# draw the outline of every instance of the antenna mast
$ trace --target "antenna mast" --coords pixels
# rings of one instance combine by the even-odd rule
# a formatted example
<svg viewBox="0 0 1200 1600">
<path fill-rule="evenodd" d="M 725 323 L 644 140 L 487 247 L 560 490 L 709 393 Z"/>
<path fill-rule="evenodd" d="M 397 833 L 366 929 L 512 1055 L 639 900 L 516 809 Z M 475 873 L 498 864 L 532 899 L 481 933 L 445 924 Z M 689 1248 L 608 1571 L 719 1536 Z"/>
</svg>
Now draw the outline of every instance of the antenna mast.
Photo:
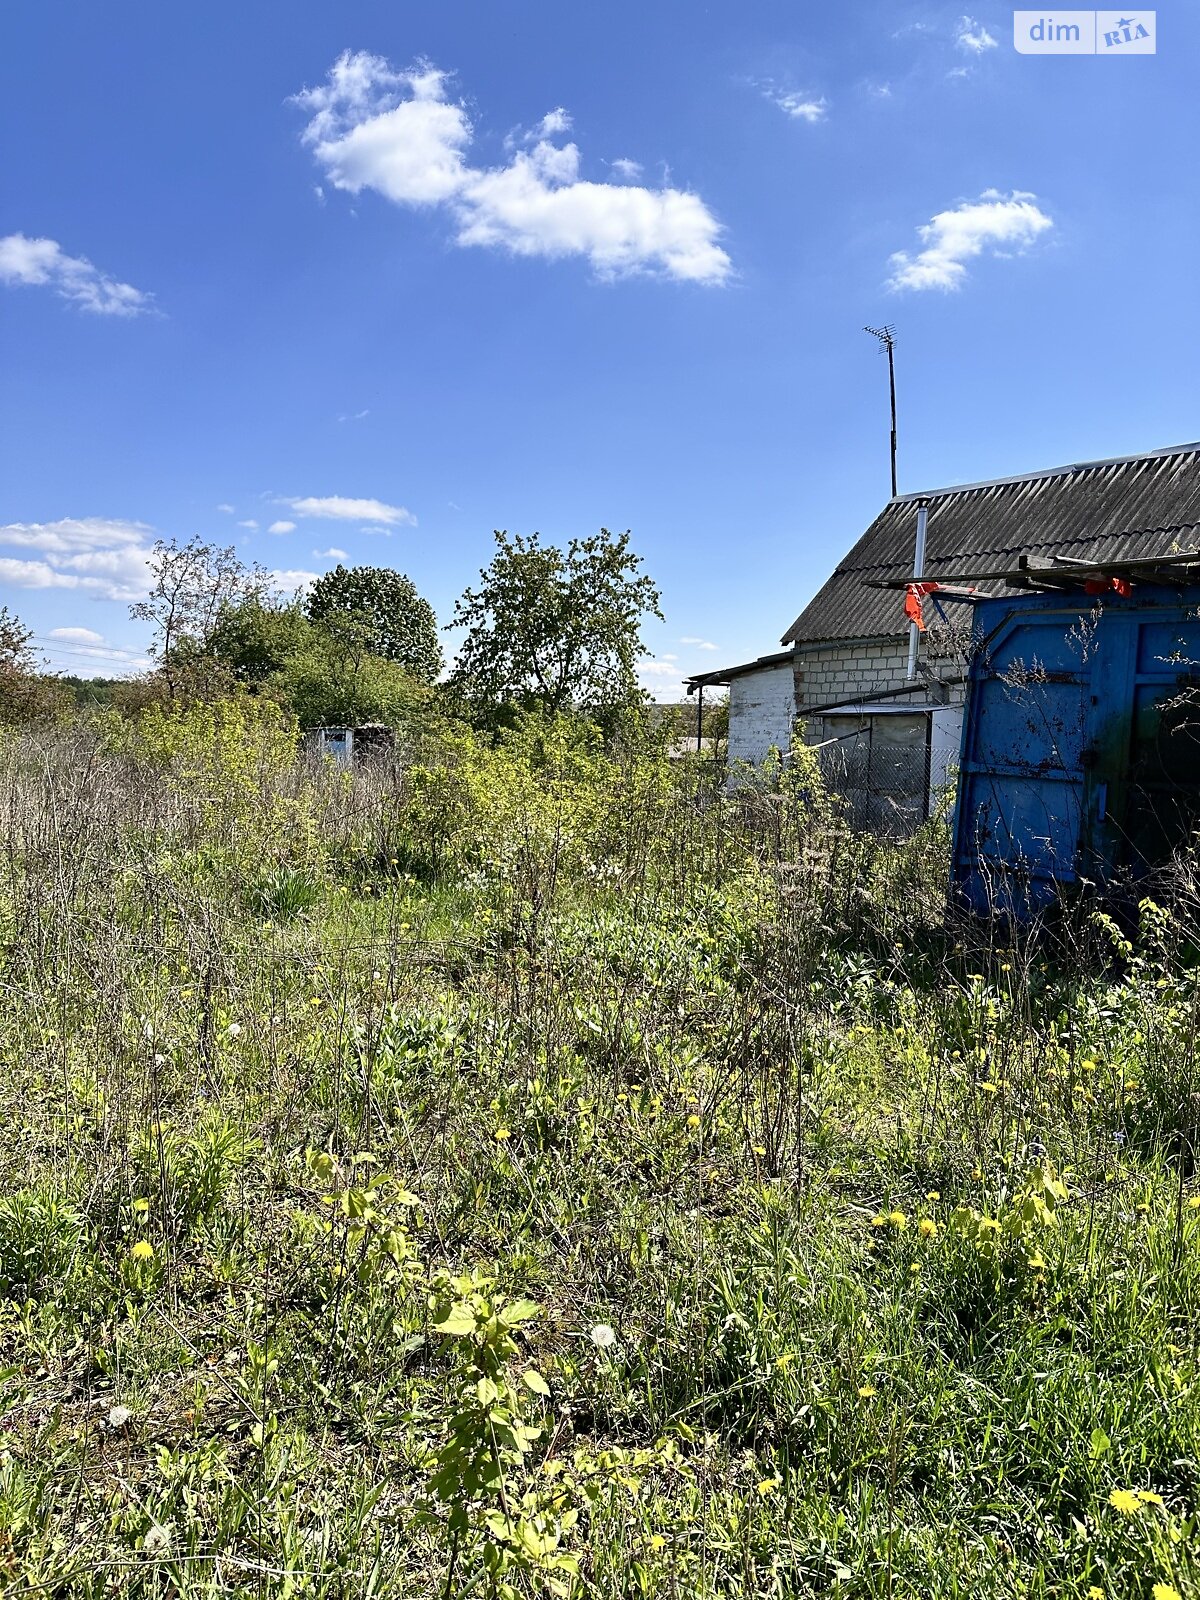
<svg viewBox="0 0 1200 1600">
<path fill-rule="evenodd" d="M 893 499 L 897 494 L 897 451 L 896 398 L 894 364 L 895 335 L 893 326 L 885 324 L 881 327 L 865 326 L 863 330 L 875 337 L 880 343 L 880 349 L 886 353 L 888 364 L 891 426 L 890 438 L 891 492 Z"/>
</svg>

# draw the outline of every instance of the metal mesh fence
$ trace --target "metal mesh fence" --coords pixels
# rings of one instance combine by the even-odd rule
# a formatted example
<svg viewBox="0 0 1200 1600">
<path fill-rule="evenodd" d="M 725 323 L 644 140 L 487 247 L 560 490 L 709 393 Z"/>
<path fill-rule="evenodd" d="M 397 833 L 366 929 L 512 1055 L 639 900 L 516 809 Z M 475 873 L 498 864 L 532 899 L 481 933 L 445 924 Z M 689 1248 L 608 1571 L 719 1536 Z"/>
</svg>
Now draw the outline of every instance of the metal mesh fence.
<svg viewBox="0 0 1200 1600">
<path fill-rule="evenodd" d="M 827 787 L 843 801 L 848 823 L 855 829 L 891 839 L 905 839 L 924 823 L 938 805 L 958 755 L 956 742 L 952 750 L 946 741 L 933 740 L 928 715 L 903 716 L 826 717 L 817 751 L 818 764 Z"/>
</svg>

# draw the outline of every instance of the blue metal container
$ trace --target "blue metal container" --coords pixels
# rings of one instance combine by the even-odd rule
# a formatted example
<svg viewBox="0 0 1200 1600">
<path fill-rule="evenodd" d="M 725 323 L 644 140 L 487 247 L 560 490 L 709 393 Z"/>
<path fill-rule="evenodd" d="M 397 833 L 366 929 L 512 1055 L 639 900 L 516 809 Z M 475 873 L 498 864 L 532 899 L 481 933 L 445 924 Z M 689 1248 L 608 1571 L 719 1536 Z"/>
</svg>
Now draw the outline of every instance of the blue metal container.
<svg viewBox="0 0 1200 1600">
<path fill-rule="evenodd" d="M 963 901 L 975 912 L 1026 920 L 1071 886 L 1106 885 L 1118 877 L 1136 880 L 1163 863 L 1190 837 L 1200 820 L 1200 587 L 1172 588 L 1138 584 L 1129 595 L 1042 592 L 983 601 L 976 606 L 954 826 L 953 883 Z"/>
</svg>

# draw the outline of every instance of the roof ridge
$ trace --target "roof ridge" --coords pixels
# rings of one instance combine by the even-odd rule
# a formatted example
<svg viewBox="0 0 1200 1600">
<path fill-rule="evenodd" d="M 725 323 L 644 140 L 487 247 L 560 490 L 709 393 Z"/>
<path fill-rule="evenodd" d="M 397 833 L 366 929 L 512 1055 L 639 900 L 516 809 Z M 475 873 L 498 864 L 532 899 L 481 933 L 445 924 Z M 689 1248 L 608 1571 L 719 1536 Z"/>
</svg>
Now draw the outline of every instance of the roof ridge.
<svg viewBox="0 0 1200 1600">
<path fill-rule="evenodd" d="M 887 504 L 892 505 L 942 497 L 978 490 L 1015 484 L 1030 483 L 1080 472 L 1143 461 L 1149 462 L 1175 456 L 1200 454 L 1200 440 L 1121 456 L 1072 463 L 1025 473 L 907 493 L 895 496 Z"/>
</svg>

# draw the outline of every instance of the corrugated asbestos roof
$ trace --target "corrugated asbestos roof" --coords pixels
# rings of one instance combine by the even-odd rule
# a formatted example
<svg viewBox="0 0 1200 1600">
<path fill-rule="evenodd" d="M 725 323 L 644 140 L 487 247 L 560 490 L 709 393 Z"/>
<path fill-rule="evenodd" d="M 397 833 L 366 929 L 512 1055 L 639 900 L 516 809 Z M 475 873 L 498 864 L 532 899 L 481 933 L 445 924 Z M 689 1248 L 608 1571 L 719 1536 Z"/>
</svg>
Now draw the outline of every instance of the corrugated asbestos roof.
<svg viewBox="0 0 1200 1600">
<path fill-rule="evenodd" d="M 925 579 L 967 570 L 982 575 L 1014 570 L 1020 555 L 1048 556 L 1052 554 L 1087 560 L 1131 559 L 1200 548 L 1200 446 L 1199 442 L 1116 460 L 1078 464 L 1020 477 L 899 497 L 888 504 L 783 636 L 783 644 L 901 635 L 905 630 L 902 593 L 868 587 L 868 582 L 911 577 L 918 502 L 924 499 L 929 505 Z M 987 593 L 1013 593 L 1002 584 L 986 584 Z"/>
<path fill-rule="evenodd" d="M 693 675 L 684 680 L 689 686 L 689 694 L 697 687 L 727 685 L 735 678 L 773 668 L 793 660 L 793 653 L 790 649 L 762 656 L 752 661 L 730 667 Z"/>
</svg>

